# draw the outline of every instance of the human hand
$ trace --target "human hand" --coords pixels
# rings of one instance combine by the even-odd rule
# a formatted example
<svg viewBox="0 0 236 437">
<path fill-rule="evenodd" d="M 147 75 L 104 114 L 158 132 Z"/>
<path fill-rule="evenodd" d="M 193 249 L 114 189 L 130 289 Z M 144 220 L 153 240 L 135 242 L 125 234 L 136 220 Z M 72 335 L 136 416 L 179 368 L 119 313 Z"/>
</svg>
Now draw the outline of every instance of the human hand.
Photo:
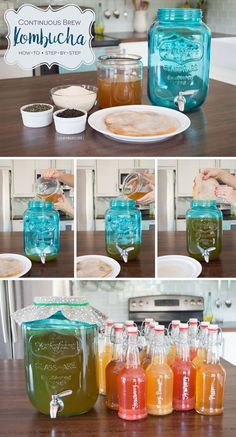
<svg viewBox="0 0 236 437">
<path fill-rule="evenodd" d="M 232 187 L 226 186 L 220 186 L 216 188 L 216 196 L 219 198 L 225 199 L 227 202 L 234 206 L 236 206 L 236 192 Z"/>
<path fill-rule="evenodd" d="M 59 210 L 64 212 L 68 215 L 72 217 L 74 216 L 74 212 L 73 208 L 71 204 L 65 196 L 64 194 L 60 197 L 59 201 L 54 204 L 54 209 Z"/>
<path fill-rule="evenodd" d="M 60 177 L 60 172 L 59 172 L 55 169 L 50 168 L 46 170 L 45 170 L 42 175 L 43 178 L 48 179 L 59 179 Z"/>
<path fill-rule="evenodd" d="M 146 186 L 147 186 L 153 189 L 155 186 L 155 174 L 153 173 L 148 173 L 142 172 L 144 173 L 141 173 L 144 180 L 147 184 Z"/>
<path fill-rule="evenodd" d="M 201 170 L 201 174 L 203 175 L 202 179 L 204 180 L 208 180 L 210 178 L 221 179 L 223 174 L 224 174 L 224 170 L 216 168 L 206 168 Z"/>
<path fill-rule="evenodd" d="M 144 195 L 143 197 L 136 201 L 136 202 L 141 204 L 142 205 L 148 205 L 155 202 L 155 191 L 153 191 L 155 190 L 151 191 Z"/>
</svg>

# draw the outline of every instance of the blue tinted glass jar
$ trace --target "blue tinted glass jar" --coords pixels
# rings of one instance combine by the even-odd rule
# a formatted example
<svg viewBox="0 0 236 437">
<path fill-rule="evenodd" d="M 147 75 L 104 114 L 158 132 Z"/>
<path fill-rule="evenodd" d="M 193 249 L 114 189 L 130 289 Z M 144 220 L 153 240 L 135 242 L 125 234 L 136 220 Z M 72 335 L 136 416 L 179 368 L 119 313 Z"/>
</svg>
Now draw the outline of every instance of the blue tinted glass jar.
<svg viewBox="0 0 236 437">
<path fill-rule="evenodd" d="M 24 222 L 24 250 L 27 257 L 34 261 L 40 261 L 43 263 L 55 259 L 58 255 L 60 244 L 59 217 L 59 213 L 55 210 L 52 202 L 36 201 L 30 201 L 28 204 L 28 210 L 25 211 L 23 220 Z"/>
<path fill-rule="evenodd" d="M 54 418 L 58 416 L 69 416 L 82 414 L 90 410 L 94 405 L 98 396 L 98 384 L 96 372 L 97 358 L 98 326 L 101 322 L 101 313 L 97 312 L 82 298 L 50 297 L 46 298 L 35 298 L 33 305 L 19 310 L 13 314 L 14 320 L 22 326 L 22 330 L 24 342 L 24 358 L 27 394 L 33 406 L 42 413 Z"/>
<path fill-rule="evenodd" d="M 208 92 L 210 60 L 210 49 L 211 33 L 209 29 L 202 21 L 202 11 L 199 9 L 159 9 L 157 15 L 157 20 L 151 27 L 149 33 L 148 90 L 149 98 L 154 105 L 167 107 L 187 112 L 196 109 L 204 103 Z"/>
<path fill-rule="evenodd" d="M 137 258 L 139 254 L 141 246 L 141 236 L 142 232 L 141 225 L 141 212 L 137 209 L 133 200 L 117 199 L 110 201 L 110 209 L 106 211 L 105 218 L 105 227 L 106 249 L 108 255 L 117 260 L 122 260 L 126 262 Z"/>
<path fill-rule="evenodd" d="M 189 255 L 198 260 L 208 262 L 219 257 L 222 249 L 222 223 L 223 219 L 222 212 L 217 208 L 216 201 L 193 200 L 191 204 L 191 209 L 188 210 L 186 214 L 187 249 Z"/>
</svg>

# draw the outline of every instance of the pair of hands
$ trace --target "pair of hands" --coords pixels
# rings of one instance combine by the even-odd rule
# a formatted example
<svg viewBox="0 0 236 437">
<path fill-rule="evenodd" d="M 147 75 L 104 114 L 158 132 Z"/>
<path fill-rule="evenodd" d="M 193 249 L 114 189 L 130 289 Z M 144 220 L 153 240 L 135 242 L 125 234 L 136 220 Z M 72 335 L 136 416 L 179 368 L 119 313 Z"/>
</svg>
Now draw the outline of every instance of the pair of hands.
<svg viewBox="0 0 236 437">
<path fill-rule="evenodd" d="M 236 206 L 236 192 L 233 188 L 233 187 L 225 185 L 226 186 L 220 186 L 216 188 L 215 193 L 217 197 L 226 200 L 226 201 L 234 206 Z M 223 180 L 225 175 L 227 175 L 227 172 L 223 170 L 215 168 L 208 168 L 201 171 L 201 172 L 203 176 L 203 180 L 208 180 L 209 178 L 220 179 L 218 180 Z"/>
</svg>

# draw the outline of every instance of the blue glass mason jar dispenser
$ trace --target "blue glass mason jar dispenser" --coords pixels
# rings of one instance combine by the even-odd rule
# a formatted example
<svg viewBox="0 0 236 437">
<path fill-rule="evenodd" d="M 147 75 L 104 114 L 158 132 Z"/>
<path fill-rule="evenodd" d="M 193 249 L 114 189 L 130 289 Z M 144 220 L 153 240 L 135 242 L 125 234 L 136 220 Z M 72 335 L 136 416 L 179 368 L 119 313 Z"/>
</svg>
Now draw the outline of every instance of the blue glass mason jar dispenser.
<svg viewBox="0 0 236 437">
<path fill-rule="evenodd" d="M 54 208 L 53 202 L 41 201 L 30 201 L 28 204 L 28 210 L 25 211 L 23 220 L 24 222 L 24 250 L 27 257 L 34 261 L 40 261 L 44 264 L 46 262 L 56 258 L 58 254 L 60 245 L 60 236 L 59 213 Z"/>
<path fill-rule="evenodd" d="M 202 11 L 199 9 L 159 9 L 157 15 L 157 19 L 150 28 L 148 41 L 149 47 L 148 76 L 148 93 L 152 104 L 171 108 L 178 109 L 182 112 L 187 112 L 195 109 L 201 106 L 207 97 L 209 81 L 210 55 L 210 51 L 211 33 L 209 29 L 202 21 Z"/>
<path fill-rule="evenodd" d="M 141 246 L 141 236 L 142 232 L 141 225 L 141 212 L 136 208 L 134 200 L 118 199 L 110 200 L 110 209 L 106 211 L 105 218 L 105 228 L 106 250 L 109 256 L 117 260 L 122 260 L 125 262 L 136 259 L 139 254 Z"/>
<path fill-rule="evenodd" d="M 222 212 L 217 208 L 216 201 L 212 200 L 193 200 L 191 203 L 191 209 L 187 210 L 186 217 L 187 241 L 187 250 L 190 256 L 200 261 L 204 260 L 208 263 L 211 260 L 218 258 L 222 249 L 222 223 L 223 219 Z"/>
</svg>

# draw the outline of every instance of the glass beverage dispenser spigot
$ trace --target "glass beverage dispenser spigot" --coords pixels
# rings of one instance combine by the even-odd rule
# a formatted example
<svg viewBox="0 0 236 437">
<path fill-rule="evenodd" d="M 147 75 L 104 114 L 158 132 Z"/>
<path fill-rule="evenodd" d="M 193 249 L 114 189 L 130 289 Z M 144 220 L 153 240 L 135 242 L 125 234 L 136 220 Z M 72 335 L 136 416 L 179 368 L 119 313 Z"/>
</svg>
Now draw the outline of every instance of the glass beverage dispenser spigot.
<svg viewBox="0 0 236 437">
<path fill-rule="evenodd" d="M 33 305 L 19 310 L 13 314 L 14 320 L 23 327 L 24 349 L 26 384 L 28 396 L 33 406 L 42 413 L 54 418 L 58 416 L 69 416 L 83 414 L 92 408 L 98 398 L 98 385 L 96 372 L 97 358 L 97 352 L 98 326 L 104 324 L 105 316 L 94 308 L 82 297 L 39 297 L 34 300 Z"/>
<path fill-rule="evenodd" d="M 196 200 L 191 201 L 191 209 L 188 210 L 186 214 L 186 222 L 187 250 L 189 255 L 198 260 L 208 262 L 215 259 L 220 255 L 222 248 L 222 222 L 223 218 L 222 213 L 216 206 L 216 201 Z"/>
<path fill-rule="evenodd" d="M 154 105 L 167 107 L 177 109 L 182 112 L 187 112 L 196 109 L 204 103 L 208 92 L 210 60 L 210 49 L 211 33 L 209 29 L 202 21 L 202 11 L 199 9 L 180 9 L 168 8 L 158 10 L 157 19 L 150 28 L 149 35 L 149 47 L 148 90 L 150 100 Z"/>
<path fill-rule="evenodd" d="M 134 200 L 118 199 L 110 200 L 110 209 L 106 211 L 105 218 L 105 227 L 106 249 L 109 256 L 119 261 L 122 260 L 126 263 L 130 260 L 136 259 L 139 254 L 141 246 L 141 236 L 142 232 L 141 225 L 141 213 L 135 206 Z"/>
<path fill-rule="evenodd" d="M 25 211 L 23 220 L 24 222 L 24 250 L 27 257 L 34 261 L 42 262 L 43 264 L 48 261 L 55 259 L 58 255 L 60 244 L 60 233 L 59 214 L 53 207 L 53 203 L 44 201 L 30 201 L 28 204 L 28 210 Z"/>
</svg>

